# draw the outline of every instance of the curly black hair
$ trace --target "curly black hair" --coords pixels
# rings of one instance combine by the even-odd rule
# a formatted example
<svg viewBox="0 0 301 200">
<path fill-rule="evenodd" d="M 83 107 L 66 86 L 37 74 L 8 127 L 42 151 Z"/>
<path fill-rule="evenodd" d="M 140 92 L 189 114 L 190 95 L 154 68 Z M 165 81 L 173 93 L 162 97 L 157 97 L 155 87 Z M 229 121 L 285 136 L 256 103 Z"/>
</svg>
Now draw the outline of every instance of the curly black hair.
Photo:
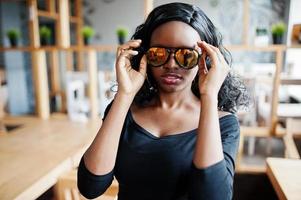
<svg viewBox="0 0 301 200">
<path fill-rule="evenodd" d="M 136 56 L 132 57 L 131 62 L 134 69 L 138 70 L 141 58 L 149 47 L 152 33 L 157 27 L 164 23 L 172 21 L 181 21 L 193 27 L 199 34 L 201 39 L 214 46 L 219 48 L 226 61 L 231 68 L 232 62 L 232 57 L 229 51 L 222 46 L 222 37 L 221 35 L 211 21 L 199 7 L 184 3 L 168 3 L 155 8 L 148 16 L 145 22 L 137 27 L 131 39 L 141 39 L 142 41 L 141 46 L 136 50 L 140 53 Z M 245 108 L 249 107 L 250 97 L 245 86 L 240 77 L 231 71 L 227 76 L 222 85 L 218 94 L 218 110 L 227 111 L 235 114 L 240 106 Z M 145 105 L 157 95 L 158 93 L 154 79 L 148 67 L 147 78 L 142 86 L 134 98 L 134 103 L 141 106 Z M 198 73 L 192 83 L 191 90 L 199 99 L 200 97 L 198 82 L 199 75 Z M 209 70 L 211 68 L 210 60 L 207 56 L 206 63 Z"/>
</svg>

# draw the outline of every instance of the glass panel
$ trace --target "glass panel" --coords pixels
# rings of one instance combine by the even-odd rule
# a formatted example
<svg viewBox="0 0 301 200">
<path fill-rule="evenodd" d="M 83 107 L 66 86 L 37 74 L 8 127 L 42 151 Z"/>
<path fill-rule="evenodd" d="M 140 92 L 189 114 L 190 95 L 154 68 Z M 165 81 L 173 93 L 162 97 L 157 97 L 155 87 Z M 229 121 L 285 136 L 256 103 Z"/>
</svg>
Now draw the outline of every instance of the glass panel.
<svg viewBox="0 0 301 200">
<path fill-rule="evenodd" d="M 249 44 L 260 45 L 264 45 L 273 44 L 271 29 L 272 25 L 279 22 L 283 22 L 286 23 L 285 20 L 288 10 L 289 3 L 284 0 L 250 0 L 250 7 L 249 5 L 250 12 L 249 35 Z M 257 40 L 264 36 L 261 35 L 265 35 L 267 39 L 265 41 Z M 284 35 L 281 42 L 284 43 Z"/>
<path fill-rule="evenodd" d="M 37 4 L 38 10 L 45 10 L 46 11 L 47 10 L 46 5 L 46 0 L 37 0 Z"/>
<path fill-rule="evenodd" d="M 75 3 L 77 2 L 74 0 L 69 0 L 69 12 L 71 16 L 76 16 L 77 13 L 75 13 L 76 11 L 75 7 L 76 9 Z"/>
<path fill-rule="evenodd" d="M 199 6 L 209 18 L 217 28 L 222 35 L 224 44 L 242 44 L 243 42 L 243 4 L 244 1 L 228 0 L 212 0 L 208 1 L 196 0 L 195 2 L 197 6 Z"/>
</svg>

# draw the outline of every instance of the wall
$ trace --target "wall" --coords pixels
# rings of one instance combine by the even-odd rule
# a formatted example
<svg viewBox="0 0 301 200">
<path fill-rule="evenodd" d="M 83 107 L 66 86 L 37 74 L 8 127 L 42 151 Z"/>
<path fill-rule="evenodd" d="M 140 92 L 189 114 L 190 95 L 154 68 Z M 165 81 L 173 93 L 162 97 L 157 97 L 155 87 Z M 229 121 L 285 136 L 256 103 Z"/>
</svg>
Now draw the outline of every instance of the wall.
<svg viewBox="0 0 301 200">
<path fill-rule="evenodd" d="M 100 0 L 83 0 L 83 8 L 84 20 L 85 24 L 90 25 L 94 27 L 96 31 L 96 37 L 92 41 L 92 43 L 97 44 L 118 44 L 116 30 L 119 26 L 123 26 L 127 27 L 129 31 L 129 35 L 128 40 L 133 33 L 136 27 L 143 22 L 144 18 L 143 14 L 144 4 L 144 0 L 133 0 L 129 1 L 117 0 L 110 1 Z M 111 3 L 105 3 L 109 1 Z"/>
<path fill-rule="evenodd" d="M 13 115 L 18 115 L 27 114 L 33 112 L 33 108 L 34 100 L 32 92 L 31 74 L 30 67 L 29 55 L 19 51 L 8 51 L 6 52 L 0 52 L 3 57 L 3 65 L 5 66 L 8 91 L 8 105 L 9 113 Z M 4 39 L 3 44 L 5 46 L 9 46 L 9 40 L 5 37 L 5 32 L 9 29 L 14 28 L 18 28 L 21 32 L 22 37 L 19 43 L 20 47 L 23 43 L 24 32 L 27 32 L 26 27 L 28 27 L 23 24 L 26 19 L 23 15 L 25 10 L 24 4 L 15 2 L 1 2 L 0 13 L 1 27 L 2 35 Z"/>
<path fill-rule="evenodd" d="M 0 20 L 0 45 L 3 46 L 3 35 L 2 31 L 3 33 L 2 28 L 2 20 Z M 4 69 L 4 58 L 3 53 L 0 53 L 0 71 L 3 67 Z M 0 2 L 0 12 L 2 9 L 2 5 Z M 0 16 L 1 18 L 1 13 Z"/>
<path fill-rule="evenodd" d="M 242 31 L 237 32 L 237 30 L 242 30 L 243 23 L 242 18 L 242 11 L 243 1 L 221 0 L 185 0 L 180 2 L 196 5 L 201 8 L 204 12 L 218 29 L 222 34 L 224 39 L 224 43 L 229 44 L 242 44 L 242 34 L 238 34 Z M 154 0 L 154 6 L 156 7 L 163 4 L 174 2 L 177 1 L 163 0 Z M 227 12 L 223 11 L 227 10 Z"/>
<path fill-rule="evenodd" d="M 125 1 L 119 0 L 114 0 L 106 4 L 104 0 L 84 0 L 84 17 L 86 24 L 92 25 L 96 29 L 97 35 L 93 42 L 96 44 L 117 44 L 117 39 L 115 31 L 117 27 L 121 25 L 129 28 L 131 36 L 136 27 L 143 22 L 143 7 L 144 1 L 140 0 Z M 200 7 L 212 21 L 222 34 L 223 35 L 225 44 L 242 44 L 243 16 L 243 1 L 231 0 L 184 0 L 180 2 L 193 4 Z M 287 0 L 276 0 L 272 1 L 268 0 L 250 0 L 250 22 L 249 43 L 252 45 L 256 27 L 264 27 L 269 30 L 272 24 L 279 21 L 285 21 L 289 4 Z M 154 0 L 154 7 L 168 3 L 175 2 L 177 1 L 163 0 Z"/>
</svg>

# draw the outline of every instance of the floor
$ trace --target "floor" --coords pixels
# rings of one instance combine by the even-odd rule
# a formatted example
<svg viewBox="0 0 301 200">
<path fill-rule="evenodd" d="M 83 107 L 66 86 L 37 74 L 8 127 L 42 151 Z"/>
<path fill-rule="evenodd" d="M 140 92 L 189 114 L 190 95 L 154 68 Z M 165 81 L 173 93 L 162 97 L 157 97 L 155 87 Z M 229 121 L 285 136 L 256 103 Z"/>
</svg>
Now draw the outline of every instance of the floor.
<svg viewBox="0 0 301 200">
<path fill-rule="evenodd" d="M 284 157 L 284 145 L 282 139 L 278 138 L 270 138 L 272 139 L 264 138 L 256 138 L 255 141 L 254 155 L 249 155 L 248 152 L 249 143 L 250 139 L 247 137 L 245 138 L 244 147 L 244 155 L 242 161 L 243 163 L 247 165 L 251 165 L 264 166 L 265 164 L 265 159 L 268 157 Z"/>
<path fill-rule="evenodd" d="M 236 200 L 276 200 L 278 199 L 274 190 L 266 174 L 267 173 L 236 173 L 234 179 L 234 190 L 233 199 Z M 244 147 L 244 154 L 242 162 L 248 165 L 265 166 L 265 161 L 266 157 L 284 157 L 284 146 L 282 140 L 274 138 L 273 139 L 261 138 L 255 138 L 255 150 L 253 155 L 248 155 L 249 138 L 245 138 Z"/>
<path fill-rule="evenodd" d="M 249 174 L 245 173 L 247 174 L 235 174 L 234 181 L 234 190 L 233 199 L 236 200 L 276 200 L 278 199 L 274 190 L 266 174 L 264 173 L 253 174 Z"/>
</svg>

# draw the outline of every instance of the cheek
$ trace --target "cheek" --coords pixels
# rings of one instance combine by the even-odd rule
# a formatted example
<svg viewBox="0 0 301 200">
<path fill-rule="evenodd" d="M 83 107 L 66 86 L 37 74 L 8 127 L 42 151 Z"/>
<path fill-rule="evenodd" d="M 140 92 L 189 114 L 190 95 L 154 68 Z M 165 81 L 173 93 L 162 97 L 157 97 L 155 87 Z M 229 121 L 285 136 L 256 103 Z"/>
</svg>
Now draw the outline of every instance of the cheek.
<svg viewBox="0 0 301 200">
<path fill-rule="evenodd" d="M 189 78 L 191 82 L 193 81 L 196 76 L 198 72 L 198 68 L 194 68 L 194 70 L 193 68 L 190 74 L 189 73 Z"/>
<path fill-rule="evenodd" d="M 160 70 L 161 72 L 160 68 L 158 68 L 150 67 L 150 72 L 154 78 L 158 77 L 162 74 L 161 73 Z"/>
</svg>

